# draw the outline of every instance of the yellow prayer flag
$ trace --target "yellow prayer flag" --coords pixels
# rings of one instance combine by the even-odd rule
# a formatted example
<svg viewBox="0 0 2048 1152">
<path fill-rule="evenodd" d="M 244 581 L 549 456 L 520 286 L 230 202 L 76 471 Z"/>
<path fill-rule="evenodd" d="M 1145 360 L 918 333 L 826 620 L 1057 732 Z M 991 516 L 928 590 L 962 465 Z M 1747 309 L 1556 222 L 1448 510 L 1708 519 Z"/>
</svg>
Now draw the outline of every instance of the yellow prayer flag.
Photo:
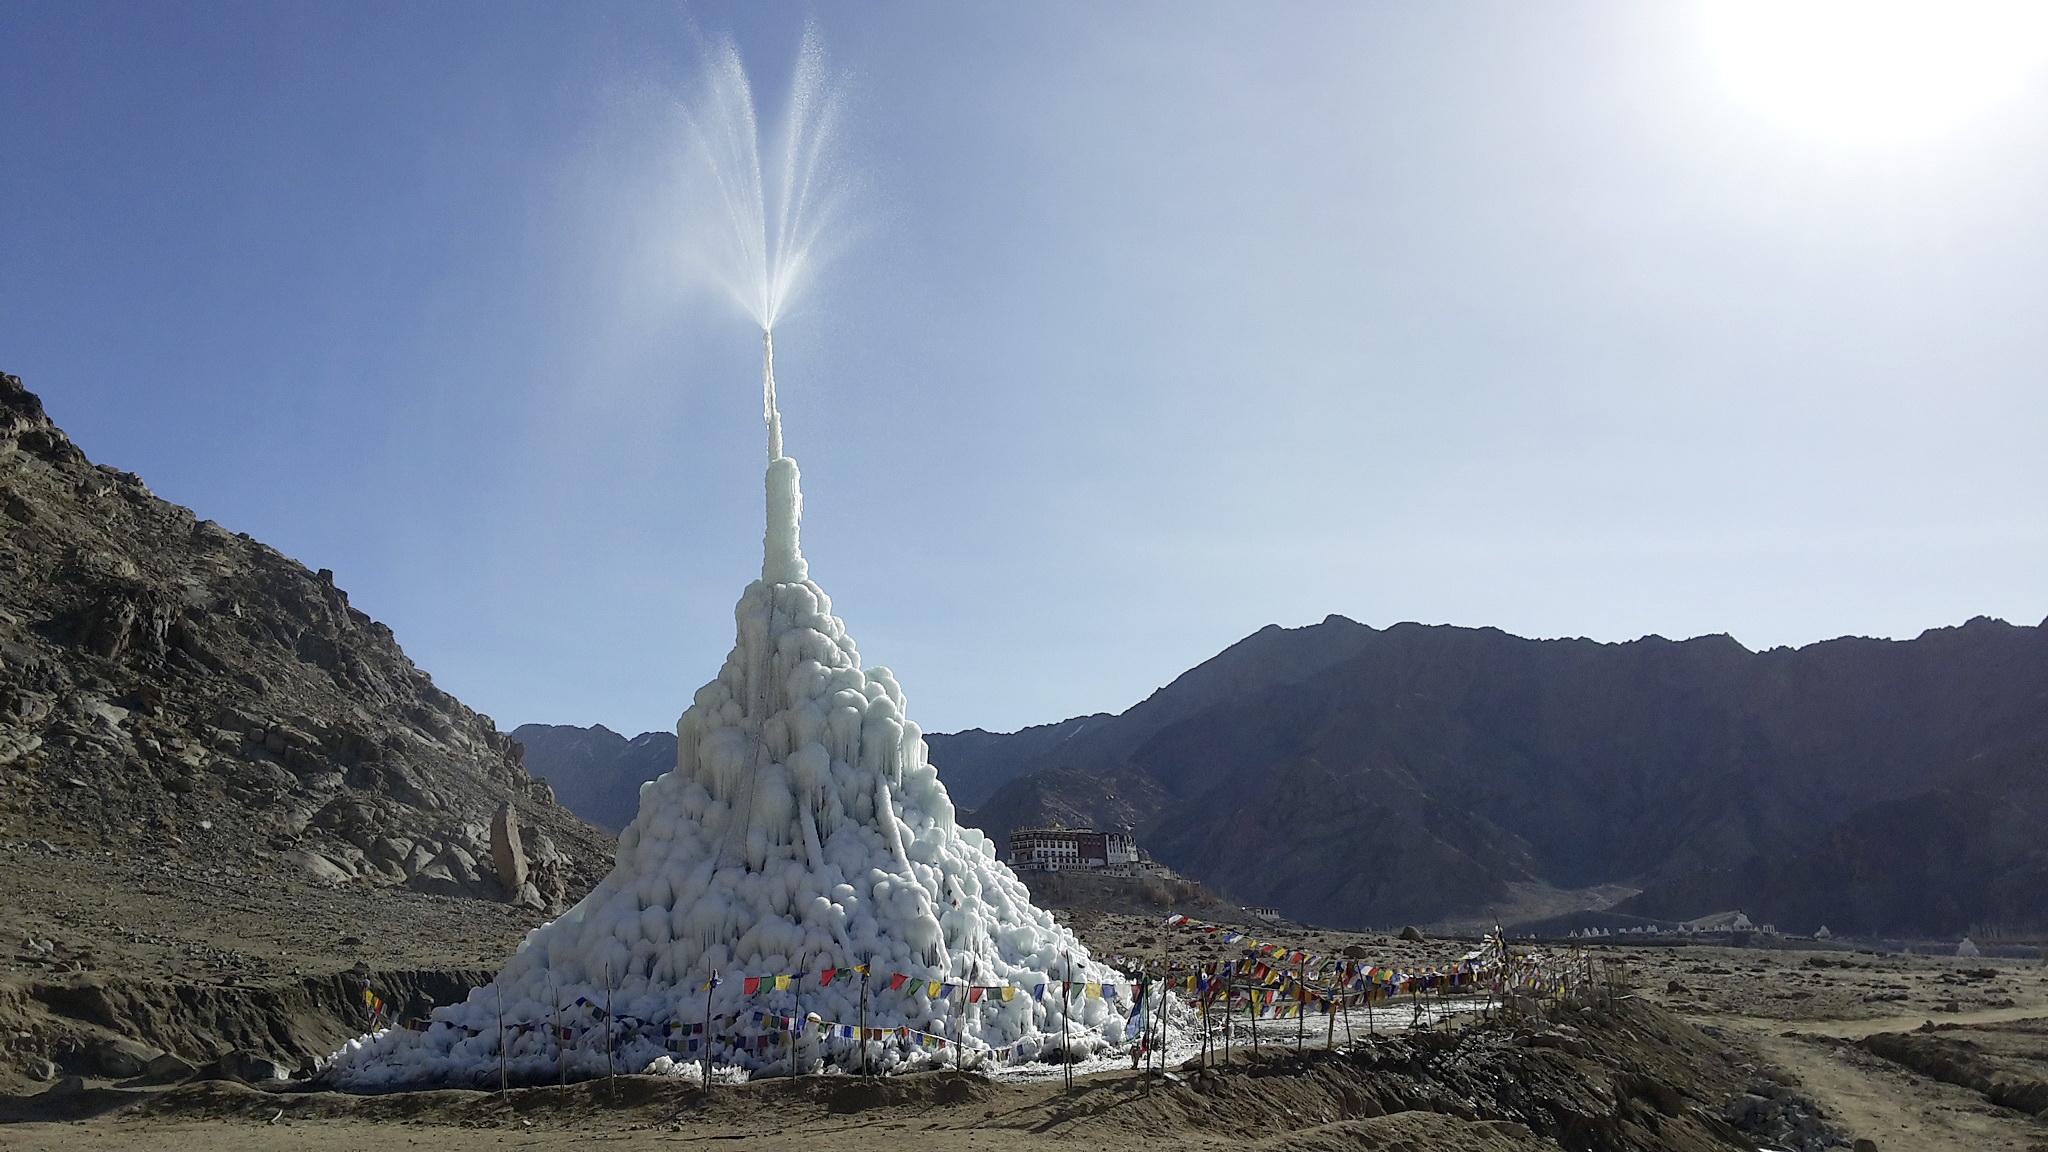
<svg viewBox="0 0 2048 1152">
<path fill-rule="evenodd" d="M 774 986 L 776 990 L 786 990 L 791 986 L 792 977 L 789 975 L 776 975 Z"/>
<path fill-rule="evenodd" d="M 944 984 L 940 981 L 930 981 L 927 988 L 928 994 L 928 998 L 935 999 L 939 998 Z"/>
<path fill-rule="evenodd" d="M 1013 1000 L 1017 993 L 1017 989 L 1008 985 L 1001 987 L 1001 999 L 1006 1002 Z"/>
<path fill-rule="evenodd" d="M 1100 983 L 1088 983 L 1085 987 L 1085 994 L 1088 999 L 1100 999 L 1102 994 L 1102 987 Z"/>
</svg>

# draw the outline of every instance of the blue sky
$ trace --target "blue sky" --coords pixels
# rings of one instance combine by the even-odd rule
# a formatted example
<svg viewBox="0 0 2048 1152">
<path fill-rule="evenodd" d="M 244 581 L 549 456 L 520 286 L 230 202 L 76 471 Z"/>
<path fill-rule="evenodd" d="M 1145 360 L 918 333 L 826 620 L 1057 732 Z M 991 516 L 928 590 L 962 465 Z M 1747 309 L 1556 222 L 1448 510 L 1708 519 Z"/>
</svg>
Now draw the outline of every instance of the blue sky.
<svg viewBox="0 0 2048 1152">
<path fill-rule="evenodd" d="M 805 468 L 807 555 L 870 662 L 894 667 L 926 729 L 1005 728 L 1126 706 L 1253 629 L 1343 614 L 1377 626 L 1413 619 L 1612 640 L 1727 631 L 1754 648 L 1853 634 L 1903 636 L 1984 613 L 2033 624 L 2048 611 L 2048 88 L 2037 60 L 2007 67 L 2011 85 L 1921 131 L 1849 130 L 1743 70 L 1771 23 L 1745 25 L 1732 50 L 1681 5 L 760 5 L 12 3 L 0 9 L 0 369 L 20 374 L 95 460 L 141 473 L 159 494 L 325 568 L 445 687 L 498 719 L 666 728 L 732 643 L 732 602 L 758 568 L 761 521 L 758 337 L 734 308 L 686 287 L 675 253 L 700 204 L 677 201 L 674 107 L 696 64 L 687 22 L 734 34 L 771 102 L 809 16 L 847 79 L 844 136 L 859 233 L 777 332 L 788 447 Z"/>
</svg>

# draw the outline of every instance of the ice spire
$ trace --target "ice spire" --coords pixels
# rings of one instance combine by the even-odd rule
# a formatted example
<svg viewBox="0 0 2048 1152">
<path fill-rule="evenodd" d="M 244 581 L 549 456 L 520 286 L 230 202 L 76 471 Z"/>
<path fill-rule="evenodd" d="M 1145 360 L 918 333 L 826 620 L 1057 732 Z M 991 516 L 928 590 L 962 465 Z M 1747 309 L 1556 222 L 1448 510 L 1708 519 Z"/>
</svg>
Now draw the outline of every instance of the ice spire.
<svg viewBox="0 0 2048 1152">
<path fill-rule="evenodd" d="M 772 461 L 783 458 L 782 436 L 773 366 L 773 352 L 772 329 L 763 328 L 764 358 L 764 414 L 768 435 L 768 459 Z"/>
<path fill-rule="evenodd" d="M 767 584 L 803 583 L 808 577 L 807 565 L 801 554 L 799 532 L 802 504 L 798 470 L 795 460 L 783 454 L 781 426 L 774 381 L 772 333 L 764 329 L 764 417 L 767 426 L 769 462 L 766 477 L 767 516 L 762 573 L 762 581 Z"/>
</svg>

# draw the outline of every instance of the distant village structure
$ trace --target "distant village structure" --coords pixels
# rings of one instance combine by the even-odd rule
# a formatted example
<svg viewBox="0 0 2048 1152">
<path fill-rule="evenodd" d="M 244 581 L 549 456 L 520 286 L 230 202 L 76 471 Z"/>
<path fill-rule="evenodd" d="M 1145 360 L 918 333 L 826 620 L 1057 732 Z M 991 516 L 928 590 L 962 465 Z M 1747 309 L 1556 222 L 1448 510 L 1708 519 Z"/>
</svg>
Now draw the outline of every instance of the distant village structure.
<svg viewBox="0 0 2048 1152">
<path fill-rule="evenodd" d="M 1077 870 L 1104 871 L 1114 874 L 1135 874 L 1143 863 L 1133 835 L 1127 832 L 1043 827 L 1020 829 L 1010 832 L 1008 860 L 1011 867 L 1020 871 L 1054 871 Z"/>
</svg>

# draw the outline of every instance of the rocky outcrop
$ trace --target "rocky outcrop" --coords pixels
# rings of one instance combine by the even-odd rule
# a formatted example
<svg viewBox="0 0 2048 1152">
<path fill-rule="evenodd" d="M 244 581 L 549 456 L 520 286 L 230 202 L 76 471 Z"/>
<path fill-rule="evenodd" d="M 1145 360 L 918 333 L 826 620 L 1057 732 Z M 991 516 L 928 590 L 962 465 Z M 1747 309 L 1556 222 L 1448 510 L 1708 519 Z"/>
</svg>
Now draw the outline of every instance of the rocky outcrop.
<svg viewBox="0 0 2048 1152">
<path fill-rule="evenodd" d="M 498 881 L 506 898 L 519 903 L 534 891 L 528 882 L 529 868 L 520 834 L 517 814 L 509 803 L 501 807 L 492 822 L 490 840 L 491 857 Z"/>
<path fill-rule="evenodd" d="M 410 884 L 477 899 L 517 898 L 525 887 L 539 903 L 560 908 L 601 875 L 609 854 L 607 838 L 555 803 L 551 789 L 525 772 L 521 748 L 490 721 L 443 691 L 405 656 L 389 629 L 352 606 L 330 570 L 311 571 L 272 549 L 155 497 L 137 476 L 90 463 L 15 377 L 0 375 L 0 834 L 86 841 L 104 848 L 201 858 L 324 884 Z M 493 858 L 491 822 L 506 810 L 525 830 L 520 883 L 506 890 L 499 870 L 473 862 Z"/>
</svg>

